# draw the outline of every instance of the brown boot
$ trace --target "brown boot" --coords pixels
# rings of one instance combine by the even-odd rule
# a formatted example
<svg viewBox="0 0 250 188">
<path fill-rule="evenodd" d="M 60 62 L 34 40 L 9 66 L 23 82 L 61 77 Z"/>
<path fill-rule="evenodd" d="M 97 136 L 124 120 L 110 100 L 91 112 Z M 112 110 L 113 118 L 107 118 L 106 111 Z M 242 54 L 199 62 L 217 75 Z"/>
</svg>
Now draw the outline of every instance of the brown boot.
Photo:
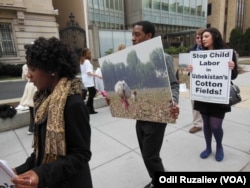
<svg viewBox="0 0 250 188">
<path fill-rule="evenodd" d="M 195 133 L 202 130 L 202 128 L 201 127 L 197 127 L 193 126 L 189 131 L 191 133 Z"/>
</svg>

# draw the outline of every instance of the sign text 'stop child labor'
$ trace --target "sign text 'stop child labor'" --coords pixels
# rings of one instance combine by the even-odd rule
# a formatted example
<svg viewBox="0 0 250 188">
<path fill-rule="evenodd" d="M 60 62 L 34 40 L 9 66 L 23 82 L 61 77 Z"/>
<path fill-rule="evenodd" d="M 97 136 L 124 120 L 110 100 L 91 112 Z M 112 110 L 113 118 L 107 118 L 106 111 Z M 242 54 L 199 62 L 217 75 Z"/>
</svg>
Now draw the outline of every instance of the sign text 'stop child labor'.
<svg viewBox="0 0 250 188">
<path fill-rule="evenodd" d="M 194 51 L 190 52 L 190 61 L 193 67 L 193 70 L 190 76 L 190 86 L 191 84 L 190 95 L 192 100 L 216 103 L 228 104 L 229 100 L 229 96 L 231 76 L 231 71 L 229 68 L 228 61 L 232 60 L 232 56 L 233 50 L 229 49 L 224 50 L 216 50 L 198 51 Z"/>
</svg>

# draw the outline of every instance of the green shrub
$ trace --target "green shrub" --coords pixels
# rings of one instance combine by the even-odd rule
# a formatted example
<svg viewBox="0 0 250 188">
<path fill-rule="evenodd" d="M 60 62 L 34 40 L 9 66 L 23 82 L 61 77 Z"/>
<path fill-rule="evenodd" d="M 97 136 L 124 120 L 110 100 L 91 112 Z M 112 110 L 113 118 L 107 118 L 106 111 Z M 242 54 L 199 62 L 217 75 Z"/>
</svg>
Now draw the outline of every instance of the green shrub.
<svg viewBox="0 0 250 188">
<path fill-rule="evenodd" d="M 171 46 L 171 47 L 164 49 L 164 53 L 165 52 L 169 54 L 174 54 L 185 53 L 187 51 L 187 47 L 181 46 L 183 47 L 177 47 Z"/>
<path fill-rule="evenodd" d="M 0 75 L 3 76 L 17 77 L 21 77 L 22 72 L 22 68 L 23 64 L 6 64 L 0 63 Z"/>
<path fill-rule="evenodd" d="M 250 54 L 250 28 L 248 28 L 243 32 L 236 28 L 232 29 L 232 30 L 230 34 L 229 45 L 229 46 L 234 49 L 238 52 L 240 56 L 249 56 Z"/>
</svg>

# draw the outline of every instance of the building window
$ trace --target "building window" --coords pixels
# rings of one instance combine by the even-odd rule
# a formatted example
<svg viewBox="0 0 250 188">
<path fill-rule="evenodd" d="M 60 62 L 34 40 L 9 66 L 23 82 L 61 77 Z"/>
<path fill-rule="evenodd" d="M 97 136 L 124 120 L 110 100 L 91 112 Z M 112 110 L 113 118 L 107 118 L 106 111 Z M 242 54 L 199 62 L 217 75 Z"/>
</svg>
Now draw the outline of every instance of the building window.
<svg viewBox="0 0 250 188">
<path fill-rule="evenodd" d="M 207 16 L 208 16 L 212 14 L 212 4 L 210 2 L 207 7 Z"/>
<path fill-rule="evenodd" d="M 16 56 L 16 51 L 14 43 L 14 39 L 12 31 L 12 28 L 10 23 L 0 23 L 0 52 L 2 55 L 3 56 Z"/>
<path fill-rule="evenodd" d="M 162 10 L 167 11 L 168 11 L 169 7 L 169 4 L 165 2 L 162 2 Z"/>
<path fill-rule="evenodd" d="M 145 9 L 146 8 L 152 8 L 152 1 L 150 0 L 145 0 L 146 1 L 143 1 Z"/>
<path fill-rule="evenodd" d="M 152 4 L 153 2 L 153 9 L 160 10 L 161 9 L 160 2 L 156 0 L 153 0 Z"/>
</svg>

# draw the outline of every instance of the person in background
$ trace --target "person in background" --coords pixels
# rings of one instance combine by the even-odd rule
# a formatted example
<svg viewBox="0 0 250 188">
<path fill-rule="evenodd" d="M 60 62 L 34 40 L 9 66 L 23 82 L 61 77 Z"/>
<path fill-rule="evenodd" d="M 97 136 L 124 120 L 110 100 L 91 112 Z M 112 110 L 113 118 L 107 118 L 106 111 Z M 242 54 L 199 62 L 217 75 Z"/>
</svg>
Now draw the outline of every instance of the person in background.
<svg viewBox="0 0 250 188">
<path fill-rule="evenodd" d="M 32 84 L 27 76 L 28 72 L 28 68 L 26 64 L 23 67 L 23 69 L 22 78 L 27 80 L 27 82 L 25 86 L 24 92 L 20 103 L 23 106 L 27 106 L 29 108 L 30 118 L 29 127 L 27 133 L 28 135 L 32 135 L 34 132 L 34 105 L 33 98 L 36 91 L 37 90 L 33 83 Z"/>
<path fill-rule="evenodd" d="M 99 75 L 94 72 L 93 66 L 91 62 L 91 52 L 89 48 L 85 48 L 81 50 L 80 59 L 80 67 L 83 85 L 88 89 L 88 96 L 87 103 L 86 103 L 90 114 L 94 114 L 99 113 L 94 110 L 94 98 L 96 95 L 97 91 L 95 87 L 94 78 L 95 77 L 102 79 L 102 76 Z"/>
<path fill-rule="evenodd" d="M 27 159 L 26 162 L 18 166 L 13 169 L 17 176 L 11 179 L 17 188 L 25 187 L 42 188 L 48 187 L 51 188 L 69 188 L 76 187 L 93 188 L 89 164 L 91 158 L 90 143 L 91 137 L 90 120 L 88 110 L 82 99 L 82 82 L 76 76 L 79 71 L 79 59 L 75 52 L 60 40 L 54 37 L 47 39 L 39 37 L 26 52 L 26 56 L 28 69 L 28 77 L 34 84 L 37 88 L 34 98 L 35 122 L 33 152 Z"/>
<path fill-rule="evenodd" d="M 191 100 L 192 109 L 193 121 L 193 127 L 188 131 L 191 133 L 195 133 L 202 130 L 203 123 L 202 118 L 200 112 L 192 108 L 194 108 L 194 102 L 195 101 Z M 194 51 L 202 50 L 202 46 L 201 35 L 204 29 L 205 28 L 198 28 L 200 29 L 196 30 L 195 35 L 195 45 L 194 45 L 187 50 L 187 52 Z"/>
<path fill-rule="evenodd" d="M 103 97 L 106 97 L 107 96 L 107 92 L 105 91 L 104 86 L 103 79 L 100 79 L 100 78 L 96 76 L 95 78 L 94 76 L 94 78 L 95 87 L 98 93 L 99 91 Z M 101 77 L 102 77 L 102 74 L 100 66 L 99 68 L 98 66 L 94 72 Z"/>
<path fill-rule="evenodd" d="M 136 120 L 136 131 L 140 149 L 142 156 L 143 160 L 151 180 L 144 188 L 150 188 L 154 187 L 154 183 L 155 179 L 154 178 L 155 172 L 164 172 L 165 170 L 160 156 L 160 152 L 163 141 L 165 129 L 167 125 L 166 123 L 152 122 L 148 121 Z M 172 93 L 173 100 L 172 98 L 173 104 L 171 101 L 171 108 L 170 112 L 173 118 L 177 120 L 179 113 L 179 108 L 178 104 L 179 98 L 179 84 L 175 74 L 173 62 L 173 58 L 170 55 L 166 54 L 165 55 L 166 62 Z M 132 35 L 132 39 L 133 45 L 135 45 L 145 41 L 153 38 L 155 34 L 155 30 L 154 26 L 151 22 L 147 21 L 141 21 L 133 24 Z"/>
<path fill-rule="evenodd" d="M 126 48 L 126 45 L 122 44 L 120 44 L 117 49 L 117 51 L 118 51 L 122 50 Z"/>
<path fill-rule="evenodd" d="M 111 104 L 110 103 L 110 99 L 107 92 L 104 88 L 104 84 L 103 82 L 101 69 L 102 68 L 98 67 L 95 72 L 95 74 L 99 75 L 99 77 L 96 76 L 94 81 L 95 83 L 95 87 L 97 90 L 98 93 L 99 91 L 101 95 L 105 98 L 107 105 Z"/>
<path fill-rule="evenodd" d="M 34 104 L 33 99 L 34 95 L 37 90 L 37 89 L 31 81 L 30 83 L 30 79 L 28 77 L 28 69 L 27 64 L 24 64 L 22 68 L 22 79 L 27 81 L 27 83 L 26 83 L 22 97 L 20 101 L 20 105 L 15 109 L 19 109 L 24 110 L 24 108 L 20 108 L 20 106 L 22 107 L 26 107 L 29 109 L 30 117 L 29 127 L 27 133 L 28 135 L 32 135 L 34 132 Z M 27 51 L 31 45 L 25 45 L 24 47 L 26 50 Z"/>
<path fill-rule="evenodd" d="M 222 161 L 224 158 L 224 152 L 222 142 L 223 137 L 223 133 L 222 124 L 226 113 L 231 111 L 231 107 L 229 105 L 216 103 L 198 101 L 194 101 L 194 109 L 200 112 L 202 116 L 203 122 L 204 135 L 205 139 L 206 146 L 205 150 L 200 153 L 200 157 L 203 159 L 207 158 L 212 152 L 212 146 L 211 148 L 212 140 L 212 135 L 214 136 L 216 143 L 216 150 L 215 157 L 216 161 Z M 215 28 L 206 28 L 202 33 L 202 46 L 204 50 L 209 50 L 228 49 L 227 44 L 223 41 L 222 36 L 219 30 Z M 238 73 L 238 69 L 236 55 L 234 51 L 232 60 L 228 62 L 229 69 L 233 70 L 232 71 L 231 76 L 231 80 L 233 80 L 237 77 Z M 192 73 L 193 65 L 188 65 L 188 71 Z"/>
</svg>

